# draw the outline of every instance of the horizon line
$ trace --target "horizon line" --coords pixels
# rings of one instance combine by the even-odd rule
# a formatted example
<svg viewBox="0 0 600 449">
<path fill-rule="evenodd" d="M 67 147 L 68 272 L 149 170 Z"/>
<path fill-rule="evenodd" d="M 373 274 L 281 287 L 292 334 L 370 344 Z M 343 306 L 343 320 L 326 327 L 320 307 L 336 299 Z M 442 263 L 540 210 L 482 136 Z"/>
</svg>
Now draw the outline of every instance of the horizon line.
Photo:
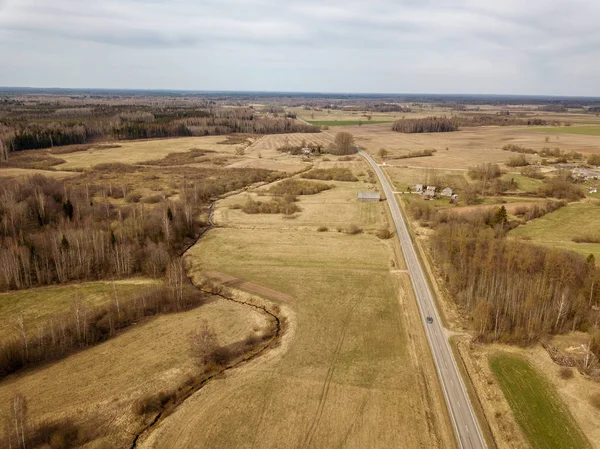
<svg viewBox="0 0 600 449">
<path fill-rule="evenodd" d="M 174 93 L 201 94 L 246 94 L 321 95 L 344 95 L 367 96 L 402 96 L 411 97 L 415 96 L 444 97 L 503 97 L 518 98 L 522 97 L 527 98 L 557 98 L 566 99 L 571 98 L 600 100 L 600 96 L 584 95 L 535 94 L 485 93 L 433 93 L 419 92 L 415 93 L 399 92 L 337 92 L 319 91 L 251 90 L 211 89 L 205 90 L 200 89 L 160 88 L 118 88 L 96 87 L 42 87 L 20 86 L 0 86 L 0 92 L 51 91 L 75 91 L 122 92 L 151 92 Z"/>
</svg>

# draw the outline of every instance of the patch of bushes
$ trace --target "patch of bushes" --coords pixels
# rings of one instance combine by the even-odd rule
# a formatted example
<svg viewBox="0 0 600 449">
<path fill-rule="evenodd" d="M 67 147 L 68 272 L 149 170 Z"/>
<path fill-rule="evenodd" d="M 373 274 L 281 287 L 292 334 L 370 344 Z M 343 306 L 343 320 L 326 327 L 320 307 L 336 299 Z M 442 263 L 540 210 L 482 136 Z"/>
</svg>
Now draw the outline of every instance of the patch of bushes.
<svg viewBox="0 0 600 449">
<path fill-rule="evenodd" d="M 317 228 L 317 232 L 326 232 L 328 231 L 328 227 L 324 226 L 320 226 Z"/>
<path fill-rule="evenodd" d="M 544 197 L 552 197 L 569 201 L 576 201 L 585 197 L 585 195 L 582 189 L 572 183 L 564 177 L 556 177 L 545 181 L 544 185 L 538 189 L 538 195 Z"/>
<path fill-rule="evenodd" d="M 488 163 L 484 163 L 477 166 L 469 167 L 468 174 L 471 179 L 478 180 L 488 180 L 498 178 L 502 175 L 502 171 L 497 164 Z"/>
<path fill-rule="evenodd" d="M 578 243 L 593 243 L 595 244 L 600 243 L 600 234 L 595 235 L 591 234 L 586 234 L 588 235 L 584 235 L 573 237 L 572 240 L 573 242 Z"/>
<path fill-rule="evenodd" d="M 376 233 L 377 237 L 383 240 L 391 238 L 393 234 L 392 233 L 388 228 L 380 228 Z"/>
<path fill-rule="evenodd" d="M 535 166 L 525 166 L 527 167 L 523 167 L 520 171 L 521 175 L 534 179 L 538 179 L 540 180 L 545 178 L 545 175 L 542 173 L 540 168 Z"/>
<path fill-rule="evenodd" d="M 276 195 L 313 195 L 332 188 L 333 186 L 326 183 L 306 181 L 292 178 L 290 179 L 286 179 L 269 188 L 269 193 Z"/>
<path fill-rule="evenodd" d="M 394 159 L 406 159 L 411 158 L 426 157 L 433 156 L 436 152 L 438 150 L 432 149 L 426 149 L 424 150 L 411 151 L 407 154 L 398 156 L 391 158 Z"/>
<path fill-rule="evenodd" d="M 137 203 L 141 200 L 142 196 L 142 194 L 138 192 L 133 191 L 131 192 L 130 192 L 126 195 L 125 200 L 128 203 Z"/>
<path fill-rule="evenodd" d="M 347 227 L 345 231 L 345 232 L 350 235 L 356 235 L 362 233 L 363 231 L 360 227 L 354 224 L 352 224 Z"/>
<path fill-rule="evenodd" d="M 527 166 L 529 165 L 529 161 L 527 159 L 523 154 L 519 154 L 519 155 L 512 157 L 507 160 L 505 164 L 510 167 L 522 167 Z"/>
<path fill-rule="evenodd" d="M 592 154 L 588 156 L 587 161 L 587 162 L 589 165 L 600 166 L 600 154 Z"/>
<path fill-rule="evenodd" d="M 145 204 L 156 204 L 162 202 L 164 198 L 163 195 L 159 194 L 155 194 L 150 196 L 142 198 L 141 202 Z"/>
<path fill-rule="evenodd" d="M 195 159 L 205 155 L 208 153 L 215 153 L 212 151 L 197 149 L 192 149 L 188 152 L 171 153 L 161 159 L 153 160 L 142 162 L 143 165 L 165 166 L 169 166 L 184 165 L 195 162 L 197 161 Z"/>
<path fill-rule="evenodd" d="M 536 151 L 530 148 L 528 148 L 515 144 L 507 144 L 502 147 L 502 150 L 507 151 L 525 154 L 536 154 Z"/>
<path fill-rule="evenodd" d="M 559 372 L 559 377 L 560 375 L 561 379 L 566 380 L 570 379 L 574 377 L 573 370 L 569 367 L 562 367 Z"/>
<path fill-rule="evenodd" d="M 589 399 L 592 406 L 597 409 L 600 410 L 600 394 L 596 393 L 591 396 L 590 399 Z"/>
<path fill-rule="evenodd" d="M 520 206 L 515 209 L 515 215 L 520 216 L 527 221 L 542 217 L 547 214 L 566 206 L 567 206 L 567 202 L 563 200 L 559 201 L 548 201 L 543 205 L 535 204 L 531 206 Z"/>
<path fill-rule="evenodd" d="M 359 180 L 355 177 L 350 169 L 346 167 L 335 167 L 337 168 L 321 169 L 314 169 L 308 172 L 301 175 L 302 178 L 309 179 L 326 180 L 354 182 Z"/>
<path fill-rule="evenodd" d="M 278 214 L 291 215 L 301 210 L 295 202 L 295 197 L 291 195 L 286 195 L 283 197 L 274 198 L 268 202 L 257 201 L 249 197 L 244 205 L 240 206 L 242 211 L 248 214 Z"/>
<path fill-rule="evenodd" d="M 140 169 L 133 165 L 117 162 L 112 163 L 104 163 L 96 165 L 91 169 L 95 172 L 104 173 L 102 172 L 117 173 L 132 173 L 136 172 Z"/>
</svg>

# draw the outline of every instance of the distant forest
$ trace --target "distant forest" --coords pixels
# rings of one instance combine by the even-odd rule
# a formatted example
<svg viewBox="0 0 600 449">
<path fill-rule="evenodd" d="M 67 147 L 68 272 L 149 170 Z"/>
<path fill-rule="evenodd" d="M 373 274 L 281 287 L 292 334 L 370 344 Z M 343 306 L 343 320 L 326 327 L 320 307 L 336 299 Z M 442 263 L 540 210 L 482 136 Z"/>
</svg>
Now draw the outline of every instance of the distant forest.
<svg viewBox="0 0 600 449">
<path fill-rule="evenodd" d="M 258 113 L 251 107 L 218 107 L 214 102 L 202 100 L 188 102 L 167 100 L 139 101 L 120 99 L 109 101 L 105 98 L 96 101 L 76 102 L 72 106 L 65 98 L 55 101 L 45 100 L 0 99 L 0 160 L 6 160 L 10 152 L 47 148 L 109 140 L 124 140 L 192 136 L 221 135 L 235 133 L 268 134 L 304 132 L 320 132 L 319 127 L 306 124 L 283 115 Z"/>
</svg>

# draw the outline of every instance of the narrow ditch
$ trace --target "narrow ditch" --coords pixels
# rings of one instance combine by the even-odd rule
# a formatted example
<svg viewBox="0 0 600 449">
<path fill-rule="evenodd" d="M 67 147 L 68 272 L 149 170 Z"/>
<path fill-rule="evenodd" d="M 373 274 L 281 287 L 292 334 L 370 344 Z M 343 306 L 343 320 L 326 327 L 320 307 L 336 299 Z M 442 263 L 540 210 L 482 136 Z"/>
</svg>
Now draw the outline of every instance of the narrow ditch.
<svg viewBox="0 0 600 449">
<path fill-rule="evenodd" d="M 203 289 L 194 284 L 189 274 L 188 277 L 189 282 L 199 291 L 212 296 L 217 296 L 225 300 L 253 308 L 271 317 L 275 323 L 275 331 L 266 343 L 258 350 L 244 356 L 236 362 L 226 366 L 222 369 L 205 377 L 201 375 L 196 379 L 197 382 L 187 387 L 187 392 L 184 385 L 177 388 L 185 391 L 185 392 L 174 399 L 161 406 L 161 410 L 156 415 L 151 422 L 136 434 L 130 447 L 132 449 L 136 449 L 140 438 L 150 433 L 155 426 L 159 423 L 168 409 L 170 415 L 189 398 L 203 387 L 214 378 L 222 376 L 226 372 L 231 370 L 251 361 L 260 356 L 276 342 L 278 341 L 281 335 L 282 329 L 281 319 L 275 313 L 270 311 L 267 307 L 254 304 L 228 296 L 221 291 L 217 292 L 210 290 Z M 210 207 L 209 214 L 209 222 L 207 227 L 201 231 L 195 241 L 182 251 L 181 256 L 182 258 L 187 251 L 197 244 L 201 237 L 214 227 L 213 216 L 215 203 L 213 202 Z"/>
</svg>

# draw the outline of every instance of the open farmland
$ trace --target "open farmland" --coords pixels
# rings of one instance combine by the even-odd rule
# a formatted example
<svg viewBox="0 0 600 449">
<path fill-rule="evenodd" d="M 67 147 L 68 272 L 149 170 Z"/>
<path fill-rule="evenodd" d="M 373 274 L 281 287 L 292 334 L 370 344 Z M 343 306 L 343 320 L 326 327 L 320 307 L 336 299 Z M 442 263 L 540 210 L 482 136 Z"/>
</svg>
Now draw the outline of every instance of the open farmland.
<svg viewBox="0 0 600 449">
<path fill-rule="evenodd" d="M 248 145 L 243 143 L 230 145 L 218 143 L 226 140 L 226 136 L 208 136 L 206 137 L 187 137 L 167 139 L 138 141 L 122 141 L 112 145 L 104 145 L 93 147 L 86 151 L 62 154 L 59 157 L 67 162 L 57 166 L 58 169 L 85 169 L 101 164 L 118 162 L 130 164 L 137 164 L 147 161 L 161 159 L 172 153 L 181 153 L 188 152 L 193 149 L 210 150 L 234 155 L 237 147 L 244 148 Z"/>
<path fill-rule="evenodd" d="M 272 153 L 287 144 L 291 146 L 300 146 L 304 142 L 309 145 L 320 145 L 324 147 L 333 142 L 333 137 L 326 133 L 293 133 L 291 134 L 286 134 L 268 135 L 261 138 L 248 148 L 248 152 L 252 154 L 256 152 L 262 152 L 269 157 L 275 156 L 279 153 Z"/>
<path fill-rule="evenodd" d="M 596 136 L 600 136 L 600 126 L 572 126 L 570 127 L 552 127 L 536 128 L 536 132 L 543 132 L 551 134 L 566 134 L 581 135 Z"/>
<path fill-rule="evenodd" d="M 546 134 L 537 132 L 535 128 L 495 127 L 485 127 L 465 128 L 457 132 L 413 134 L 395 132 L 386 126 L 362 126 L 345 129 L 354 135 L 356 143 L 367 150 L 371 155 L 376 156 L 379 149 L 384 148 L 389 151 L 388 163 L 392 165 L 441 168 L 446 169 L 466 169 L 470 166 L 488 162 L 502 164 L 515 154 L 501 149 L 506 145 L 511 144 L 519 145 L 536 150 L 541 150 L 546 147 L 553 148 L 557 147 L 566 152 L 575 151 L 586 155 L 600 152 L 600 138 L 592 135 L 551 135 L 548 143 L 545 138 Z M 433 156 L 394 160 L 394 156 L 401 156 L 413 151 L 425 150 L 427 149 L 437 150 Z"/>
<path fill-rule="evenodd" d="M 491 368 L 506 398 L 512 409 L 516 419 L 526 435 L 533 449 L 585 449 L 591 447 L 578 428 L 568 410 L 557 396 L 548 382 L 541 374 L 537 372 L 524 360 L 518 357 L 504 354 L 499 354 L 491 359 Z"/>
<path fill-rule="evenodd" d="M 9 416 L 10 400 L 15 393 L 22 393 L 28 401 L 28 414 L 31 424 L 38 424 L 44 421 L 54 422 L 67 417 L 91 439 L 95 440 L 95 447 L 130 447 L 134 437 L 150 421 L 135 414 L 132 407 L 134 402 L 144 396 L 174 389 L 188 381 L 191 376 L 199 374 L 191 356 L 188 341 L 189 333 L 199 328 L 202 323 L 208 322 L 215 331 L 220 344 L 227 345 L 239 341 L 262 330 L 267 324 L 265 316 L 245 306 L 220 299 L 215 299 L 209 303 L 193 310 L 177 314 L 160 316 L 140 326 L 135 326 L 113 339 L 42 368 L 4 379 L 0 385 L 0 415 Z M 5 441 L 0 429 L 0 441 Z"/>
<path fill-rule="evenodd" d="M 418 313 L 407 274 L 392 267 L 394 240 L 380 240 L 369 232 L 384 225 L 384 203 L 373 203 L 367 213 L 361 213 L 353 183 L 337 183 L 334 189 L 301 199 L 302 210 L 294 220 L 268 214 L 259 226 L 253 216 L 223 211 L 230 202 L 243 200 L 244 194 L 218 202 L 216 215 L 218 227 L 210 231 L 188 254 L 187 259 L 195 276 L 216 271 L 292 296 L 281 303 L 293 310 L 290 339 L 281 356 L 241 368 L 228 377 L 201 390 L 156 429 L 141 447 L 391 447 L 395 446 L 445 448 L 454 447 L 453 436 L 422 329 L 408 324 L 418 322 Z M 352 221 L 365 231 L 352 236 L 334 229 L 340 222 Z M 318 232 L 312 227 L 297 226 L 306 214 L 306 224 L 330 227 L 329 231 Z M 335 209 L 340 216 L 324 213 L 321 205 L 336 201 Z"/>
</svg>

